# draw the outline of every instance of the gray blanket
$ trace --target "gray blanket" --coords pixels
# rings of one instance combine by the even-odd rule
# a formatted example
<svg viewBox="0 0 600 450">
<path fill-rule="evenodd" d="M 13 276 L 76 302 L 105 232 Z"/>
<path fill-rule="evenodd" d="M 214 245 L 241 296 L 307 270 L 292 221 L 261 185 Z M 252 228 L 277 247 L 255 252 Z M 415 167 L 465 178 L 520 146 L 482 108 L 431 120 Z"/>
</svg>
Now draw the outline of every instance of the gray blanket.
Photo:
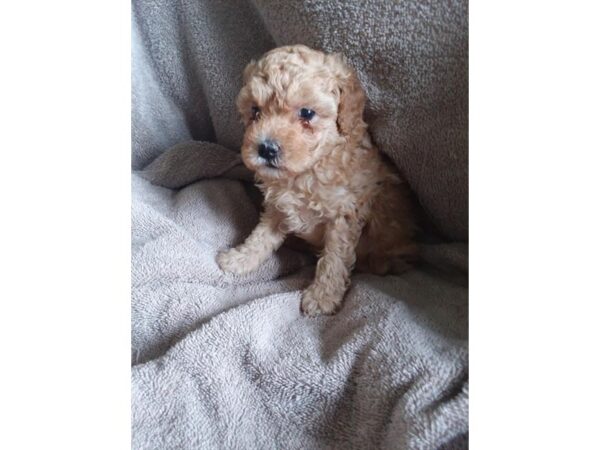
<svg viewBox="0 0 600 450">
<path fill-rule="evenodd" d="M 402 2 L 286 2 L 135 1 L 133 5 L 132 49 L 133 53 L 132 300 L 132 436 L 134 448 L 305 448 L 465 448 L 468 427 L 467 260 L 467 65 L 466 3 Z M 341 311 L 336 316 L 308 319 L 299 314 L 300 293 L 314 274 L 314 257 L 283 247 L 255 273 L 244 276 L 223 275 L 214 259 L 218 250 L 240 243 L 258 221 L 260 198 L 237 154 L 242 132 L 234 105 L 243 65 L 272 46 L 300 42 L 319 49 L 343 51 L 357 69 L 370 97 L 366 116 L 376 143 L 391 157 L 410 182 L 423 209 L 443 237 L 423 245 L 424 265 L 401 276 L 355 275 Z"/>
</svg>

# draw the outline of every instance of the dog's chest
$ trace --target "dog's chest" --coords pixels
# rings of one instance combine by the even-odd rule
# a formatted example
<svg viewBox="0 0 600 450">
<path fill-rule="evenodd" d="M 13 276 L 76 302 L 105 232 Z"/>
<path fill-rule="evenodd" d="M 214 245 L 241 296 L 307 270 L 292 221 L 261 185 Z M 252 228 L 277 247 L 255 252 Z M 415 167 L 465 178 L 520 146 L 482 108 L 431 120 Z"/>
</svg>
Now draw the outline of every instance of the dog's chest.
<svg viewBox="0 0 600 450">
<path fill-rule="evenodd" d="M 318 226 L 330 219 L 340 214 L 344 214 L 354 208 L 355 198 L 345 186 L 324 186 L 319 184 L 309 189 L 287 189 L 280 192 L 275 197 L 275 208 L 284 215 L 284 221 L 287 231 L 302 234 L 312 234 Z"/>
</svg>

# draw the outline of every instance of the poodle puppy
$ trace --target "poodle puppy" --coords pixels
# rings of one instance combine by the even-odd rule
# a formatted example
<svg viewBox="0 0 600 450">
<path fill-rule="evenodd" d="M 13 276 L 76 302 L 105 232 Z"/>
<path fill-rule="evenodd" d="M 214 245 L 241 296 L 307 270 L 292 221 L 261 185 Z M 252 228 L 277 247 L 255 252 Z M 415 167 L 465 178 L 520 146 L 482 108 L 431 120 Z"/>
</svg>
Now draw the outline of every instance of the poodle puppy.
<svg viewBox="0 0 600 450">
<path fill-rule="evenodd" d="M 245 166 L 254 171 L 258 186 L 264 195 L 264 208 L 257 226 L 242 244 L 218 255 L 217 262 L 223 271 L 240 274 L 252 271 L 281 246 L 287 235 L 294 235 L 308 242 L 319 254 L 314 280 L 302 294 L 301 309 L 308 316 L 335 313 L 349 285 L 351 272 L 356 263 L 357 269 L 379 274 L 406 269 L 408 260 L 416 254 L 417 248 L 412 239 L 415 231 L 407 186 L 372 144 L 363 115 L 366 97 L 356 74 L 340 55 L 322 53 L 301 45 L 277 48 L 267 53 L 258 61 L 249 63 L 243 74 L 244 85 L 237 99 L 237 105 L 246 127 L 241 153 Z"/>
</svg>

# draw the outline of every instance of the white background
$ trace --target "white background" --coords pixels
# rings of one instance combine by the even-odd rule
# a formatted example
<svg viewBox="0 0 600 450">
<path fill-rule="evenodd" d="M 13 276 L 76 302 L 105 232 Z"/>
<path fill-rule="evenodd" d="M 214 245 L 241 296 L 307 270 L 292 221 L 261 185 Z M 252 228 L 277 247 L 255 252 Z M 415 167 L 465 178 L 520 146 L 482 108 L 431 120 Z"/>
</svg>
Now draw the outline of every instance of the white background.
<svg viewBox="0 0 600 450">
<path fill-rule="evenodd" d="M 0 334 L 0 448 L 123 449 L 130 448 L 130 290 L 130 5 L 126 2 L 40 2 L 5 2 L 0 13 L 0 211 Z M 508 1 L 498 2 L 470 1 L 470 347 L 471 449 L 593 448 L 598 445 L 599 365 L 600 176 L 599 11 L 596 2 Z"/>
</svg>

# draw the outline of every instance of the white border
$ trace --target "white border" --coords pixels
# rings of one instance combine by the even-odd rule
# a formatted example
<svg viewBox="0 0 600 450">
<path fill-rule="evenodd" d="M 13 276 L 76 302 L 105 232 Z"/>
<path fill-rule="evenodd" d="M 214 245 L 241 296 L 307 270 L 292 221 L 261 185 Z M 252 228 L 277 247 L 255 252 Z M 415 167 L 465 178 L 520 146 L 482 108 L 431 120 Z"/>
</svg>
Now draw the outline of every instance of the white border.
<svg viewBox="0 0 600 450">
<path fill-rule="evenodd" d="M 121 449 L 130 447 L 129 369 L 130 103 L 130 4 L 122 1 L 99 5 L 74 2 L 6 3 L 0 17 L 1 70 L 0 79 L 2 153 L 0 183 L 3 216 L 0 233 L 2 369 L 0 373 L 1 448 Z M 498 4 L 471 1 L 470 38 L 471 347 L 471 449 L 592 448 L 598 443 L 597 431 L 599 395 L 598 341 L 599 295 L 599 128 L 598 8 L 594 2 L 505 2 Z"/>
<path fill-rule="evenodd" d="M 130 231 L 130 5 L 126 2 L 70 2 L 10 2 L 2 5 L 0 32 L 2 62 L 0 88 L 2 158 L 0 178 L 2 196 L 1 243 L 1 316 L 2 368 L 0 372 L 1 448 L 130 449 L 130 300 L 129 295 Z"/>
<path fill-rule="evenodd" d="M 598 323 L 600 317 L 599 258 L 600 130 L 599 12 L 596 2 L 480 2 L 470 4 L 470 359 L 470 444 L 473 449 L 580 449 L 598 446 L 600 360 Z"/>
</svg>

